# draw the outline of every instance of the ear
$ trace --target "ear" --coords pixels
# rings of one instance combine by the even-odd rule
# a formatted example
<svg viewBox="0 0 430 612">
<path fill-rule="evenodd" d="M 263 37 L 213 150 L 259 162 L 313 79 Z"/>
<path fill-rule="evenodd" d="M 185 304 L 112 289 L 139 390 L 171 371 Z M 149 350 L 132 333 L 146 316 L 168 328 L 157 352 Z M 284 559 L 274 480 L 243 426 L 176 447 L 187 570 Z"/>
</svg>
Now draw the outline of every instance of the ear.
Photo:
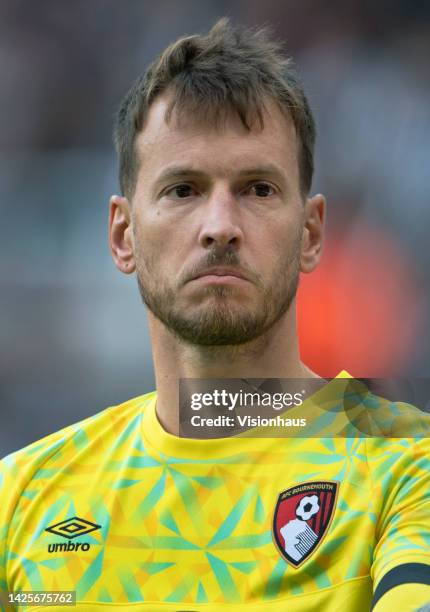
<svg viewBox="0 0 430 612">
<path fill-rule="evenodd" d="M 300 269 L 303 273 L 308 273 L 313 271 L 319 263 L 322 251 L 324 231 L 325 214 L 326 202 L 324 196 L 319 194 L 307 199 L 305 205 L 304 218 L 303 237 L 302 241 Z"/>
<path fill-rule="evenodd" d="M 109 243 L 112 256 L 116 266 L 122 273 L 129 274 L 135 272 L 135 265 L 130 203 L 125 197 L 114 195 L 110 198 L 109 213 Z"/>
</svg>

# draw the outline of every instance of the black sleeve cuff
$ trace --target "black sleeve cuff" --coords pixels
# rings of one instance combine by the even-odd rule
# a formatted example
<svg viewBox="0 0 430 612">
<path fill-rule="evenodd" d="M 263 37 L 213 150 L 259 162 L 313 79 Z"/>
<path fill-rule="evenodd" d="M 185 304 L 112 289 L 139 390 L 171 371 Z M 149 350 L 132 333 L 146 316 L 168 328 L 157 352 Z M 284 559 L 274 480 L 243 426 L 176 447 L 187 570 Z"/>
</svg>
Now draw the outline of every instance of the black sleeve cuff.
<svg viewBox="0 0 430 612">
<path fill-rule="evenodd" d="M 422 584 L 430 585 L 430 565 L 421 563 L 408 563 L 397 566 L 386 573 L 379 583 L 374 593 L 372 604 L 372 609 L 385 593 L 396 586 L 409 583 Z"/>
</svg>

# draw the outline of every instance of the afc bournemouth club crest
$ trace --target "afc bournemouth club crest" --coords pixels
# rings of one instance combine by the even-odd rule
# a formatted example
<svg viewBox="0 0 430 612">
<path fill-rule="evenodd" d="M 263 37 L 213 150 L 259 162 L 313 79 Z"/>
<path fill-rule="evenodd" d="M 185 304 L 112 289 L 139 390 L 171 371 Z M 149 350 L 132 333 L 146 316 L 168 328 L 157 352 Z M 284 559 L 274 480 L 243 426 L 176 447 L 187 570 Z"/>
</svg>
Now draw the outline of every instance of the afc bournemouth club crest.
<svg viewBox="0 0 430 612">
<path fill-rule="evenodd" d="M 334 513 L 339 485 L 336 481 L 315 481 L 296 485 L 280 493 L 275 510 L 273 524 L 273 534 L 276 545 L 283 558 L 294 567 L 299 567 L 315 550 L 322 540 L 330 525 Z"/>
</svg>

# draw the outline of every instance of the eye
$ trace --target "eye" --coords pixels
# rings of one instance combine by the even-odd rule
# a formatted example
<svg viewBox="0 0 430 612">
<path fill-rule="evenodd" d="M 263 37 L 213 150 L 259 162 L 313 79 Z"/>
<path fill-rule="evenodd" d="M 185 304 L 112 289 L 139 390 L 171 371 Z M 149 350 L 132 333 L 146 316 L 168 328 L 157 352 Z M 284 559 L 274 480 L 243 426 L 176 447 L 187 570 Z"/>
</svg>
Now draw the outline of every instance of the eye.
<svg viewBox="0 0 430 612">
<path fill-rule="evenodd" d="M 255 195 L 260 198 L 265 198 L 275 194 L 275 190 L 270 184 L 263 182 L 259 182 L 253 184 L 248 187 L 248 191 L 254 190 L 253 191 L 252 195 Z"/>
<path fill-rule="evenodd" d="M 195 191 L 190 185 L 186 184 L 179 184 L 170 188 L 166 191 L 166 195 L 178 198 L 178 199 L 182 199 L 192 196 Z"/>
</svg>

